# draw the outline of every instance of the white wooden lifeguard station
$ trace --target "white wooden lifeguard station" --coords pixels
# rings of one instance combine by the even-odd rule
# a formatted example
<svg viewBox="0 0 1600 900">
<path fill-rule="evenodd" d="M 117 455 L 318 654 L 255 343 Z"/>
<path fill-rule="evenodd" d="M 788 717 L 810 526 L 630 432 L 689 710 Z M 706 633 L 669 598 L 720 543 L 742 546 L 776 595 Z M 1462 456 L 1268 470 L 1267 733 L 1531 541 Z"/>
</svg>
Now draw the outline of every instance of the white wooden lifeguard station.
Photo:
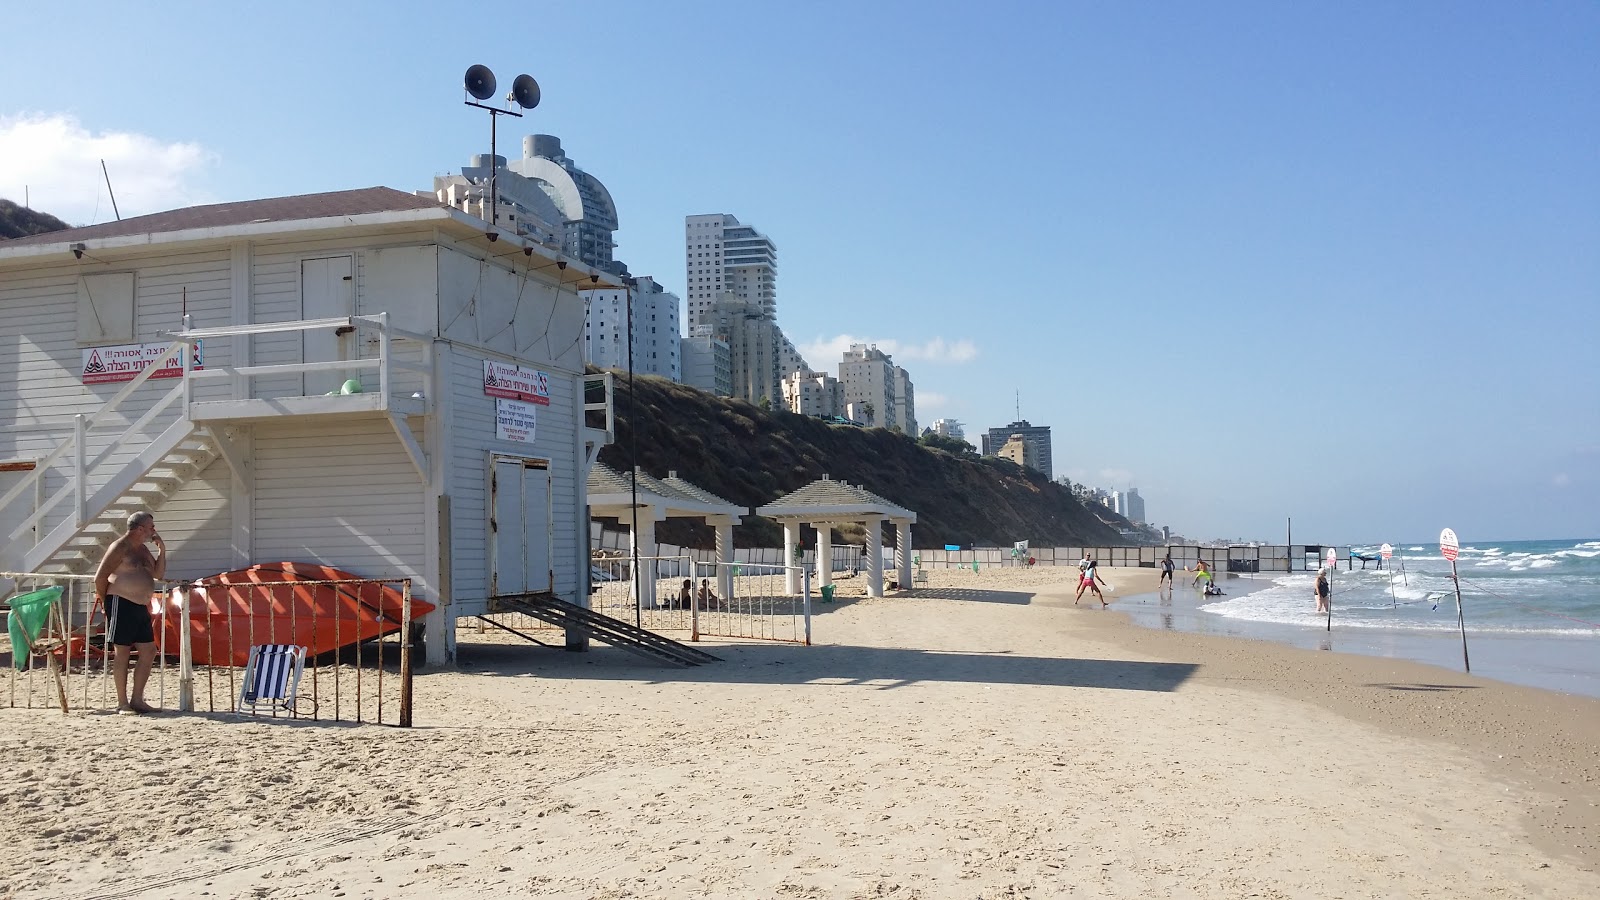
<svg viewBox="0 0 1600 900">
<path fill-rule="evenodd" d="M 453 661 L 455 618 L 485 613 L 492 595 L 543 592 L 581 605 L 589 582 L 585 470 L 609 435 L 609 388 L 600 392 L 596 428 L 586 428 L 582 289 L 621 286 L 614 278 L 433 200 L 382 187 L 189 208 L 0 243 L 0 570 L 88 573 L 130 512 L 150 508 L 173 556 L 168 578 L 195 578 L 266 561 L 314 561 L 370 578 L 412 578 L 414 593 L 440 606 L 423 621 L 430 663 Z"/>
</svg>

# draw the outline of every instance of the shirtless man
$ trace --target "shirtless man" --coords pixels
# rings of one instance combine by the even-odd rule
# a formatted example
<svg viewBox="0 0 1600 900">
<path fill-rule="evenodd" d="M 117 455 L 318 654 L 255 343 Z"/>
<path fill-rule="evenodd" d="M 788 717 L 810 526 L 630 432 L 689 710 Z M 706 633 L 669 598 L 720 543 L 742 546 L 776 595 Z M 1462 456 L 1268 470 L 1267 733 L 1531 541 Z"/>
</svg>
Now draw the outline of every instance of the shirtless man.
<svg viewBox="0 0 1600 900">
<path fill-rule="evenodd" d="M 128 516 L 126 533 L 111 544 L 95 575 L 94 592 L 108 619 L 114 626 L 110 636 L 114 649 L 113 672 L 120 710 L 143 714 L 154 711 L 144 702 L 144 691 L 154 660 L 156 649 L 149 605 L 155 590 L 155 580 L 165 578 L 167 554 L 164 542 L 156 531 L 153 516 L 150 512 L 138 512 Z M 134 649 L 138 652 L 131 697 L 127 685 L 129 656 Z M 154 557 L 145 545 L 152 541 L 161 554 Z"/>
</svg>

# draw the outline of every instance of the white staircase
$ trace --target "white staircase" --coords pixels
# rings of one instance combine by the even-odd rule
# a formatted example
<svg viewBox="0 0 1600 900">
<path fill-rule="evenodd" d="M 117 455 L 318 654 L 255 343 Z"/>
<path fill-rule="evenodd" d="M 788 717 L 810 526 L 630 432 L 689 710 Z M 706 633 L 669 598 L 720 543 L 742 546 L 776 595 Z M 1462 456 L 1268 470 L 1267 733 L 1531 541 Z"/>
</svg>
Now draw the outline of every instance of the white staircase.
<svg viewBox="0 0 1600 900">
<path fill-rule="evenodd" d="M 110 543 L 125 531 L 125 517 L 139 510 L 159 511 L 161 505 L 220 455 L 217 440 L 210 431 L 181 417 L 146 445 L 116 474 L 87 498 L 81 526 L 73 517 L 58 525 L 24 555 L 24 570 L 56 574 L 92 574 Z"/>
</svg>

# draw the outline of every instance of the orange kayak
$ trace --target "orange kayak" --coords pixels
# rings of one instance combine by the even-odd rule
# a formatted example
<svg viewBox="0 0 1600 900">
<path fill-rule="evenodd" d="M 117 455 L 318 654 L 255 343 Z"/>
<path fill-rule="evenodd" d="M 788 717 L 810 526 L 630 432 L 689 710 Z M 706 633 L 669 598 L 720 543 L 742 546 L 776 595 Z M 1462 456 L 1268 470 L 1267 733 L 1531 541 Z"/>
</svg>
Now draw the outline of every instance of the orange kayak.
<svg viewBox="0 0 1600 900">
<path fill-rule="evenodd" d="M 352 580 L 360 577 L 335 568 L 310 563 L 278 562 L 260 564 L 198 580 L 190 597 L 190 638 L 193 661 L 200 665 L 246 665 L 250 647 L 262 644 L 291 644 L 307 646 L 312 657 L 400 630 L 405 595 L 394 585 L 373 583 L 319 584 L 307 582 Z M 177 655 L 180 638 L 179 617 L 169 598 L 168 607 L 158 618 L 157 627 L 165 631 L 165 653 Z M 413 622 L 436 608 L 433 604 L 413 596 L 411 614 Z"/>
</svg>

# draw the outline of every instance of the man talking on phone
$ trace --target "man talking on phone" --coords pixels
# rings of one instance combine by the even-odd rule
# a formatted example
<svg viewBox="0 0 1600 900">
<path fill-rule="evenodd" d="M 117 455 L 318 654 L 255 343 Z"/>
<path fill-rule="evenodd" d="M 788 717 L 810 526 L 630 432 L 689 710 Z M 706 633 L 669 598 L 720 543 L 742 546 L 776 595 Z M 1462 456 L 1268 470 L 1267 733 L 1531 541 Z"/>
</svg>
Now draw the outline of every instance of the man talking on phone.
<svg viewBox="0 0 1600 900">
<path fill-rule="evenodd" d="M 155 592 L 155 581 L 165 577 L 167 554 L 164 542 L 156 531 L 153 514 L 141 511 L 128 516 L 126 533 L 111 544 L 96 573 L 94 583 L 95 598 L 101 603 L 110 626 L 110 641 L 114 647 L 113 672 L 120 712 L 143 714 L 154 711 L 144 700 L 144 691 L 153 665 L 156 648 L 149 605 Z M 131 694 L 127 682 L 129 657 L 132 650 L 138 653 Z M 152 542 L 160 553 L 156 556 L 146 547 Z"/>
</svg>

